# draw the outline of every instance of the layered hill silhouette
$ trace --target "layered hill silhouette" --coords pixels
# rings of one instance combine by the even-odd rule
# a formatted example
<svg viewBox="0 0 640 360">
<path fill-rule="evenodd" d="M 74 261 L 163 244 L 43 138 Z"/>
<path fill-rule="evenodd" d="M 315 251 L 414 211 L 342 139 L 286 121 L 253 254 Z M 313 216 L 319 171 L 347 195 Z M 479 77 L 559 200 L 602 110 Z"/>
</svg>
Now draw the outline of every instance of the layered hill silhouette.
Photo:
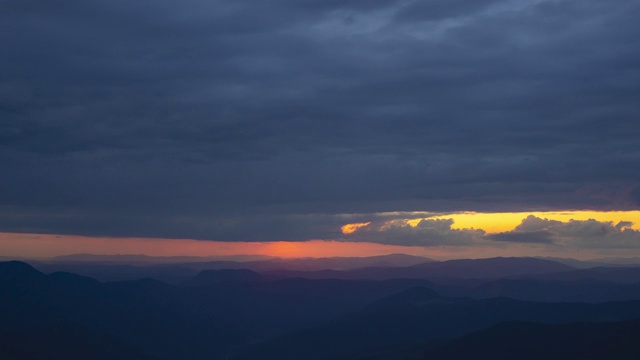
<svg viewBox="0 0 640 360">
<path fill-rule="evenodd" d="M 47 275 L 22 262 L 6 262 L 0 265 L 0 333 L 19 332 L 23 333 L 68 323 L 112 336 L 128 346 L 139 349 L 150 356 L 175 359 L 185 358 L 202 359 L 219 358 L 234 349 L 254 341 L 334 318 L 359 309 L 371 301 L 414 286 L 430 284 L 423 280 L 394 280 L 381 282 L 371 281 L 286 279 L 266 282 L 259 279 L 259 274 L 247 271 L 230 270 L 215 271 L 206 271 L 183 286 L 174 286 L 152 279 L 118 282 L 101 283 L 91 278 L 60 272 Z"/>
<path fill-rule="evenodd" d="M 494 279 L 530 275 L 552 274 L 576 270 L 571 266 L 554 261 L 535 258 L 506 258 L 499 257 L 483 259 L 464 259 L 439 262 L 429 262 L 403 267 L 369 267 L 343 271 L 279 271 L 273 273 L 283 276 L 294 276 L 310 278 L 323 278 L 327 277 L 349 279 L 375 279 L 380 280 L 398 278 L 411 278 L 434 279 L 450 278 L 465 279 Z"/>
<path fill-rule="evenodd" d="M 93 271 L 125 266 L 137 280 L 101 282 L 93 278 L 66 272 L 44 273 L 21 261 L 0 262 L 0 358 L 30 359 L 59 358 L 185 359 L 358 359 L 369 356 L 420 356 L 459 338 L 505 322 L 531 322 L 551 324 L 622 321 L 640 317 L 640 284 L 634 282 L 635 268 L 603 268 L 579 269 L 547 259 L 519 258 L 500 258 L 404 264 L 400 262 L 425 260 L 392 256 L 397 262 L 386 266 L 302 271 L 266 266 L 263 260 L 244 262 L 211 262 L 211 269 L 204 262 L 185 268 L 183 263 L 143 265 L 109 264 L 87 265 Z M 173 270 L 181 274 L 171 284 L 143 276 L 157 274 L 170 277 Z M 308 268 L 324 263 L 339 264 L 347 259 L 321 260 Z M 381 259 L 366 259 L 359 264 L 366 265 Z M 64 263 L 68 266 L 84 267 L 81 263 Z"/>
<path fill-rule="evenodd" d="M 78 325 L 70 330 L 79 339 L 94 339 L 95 333 L 108 335 L 112 344 L 122 344 L 122 348 L 140 349 L 143 353 L 160 358 L 176 358 L 185 357 L 200 358 L 216 356 L 225 351 L 231 346 L 245 341 L 244 335 L 221 319 L 172 307 L 170 302 L 174 294 L 166 285 L 159 283 L 156 290 L 165 290 L 162 300 L 166 305 L 145 301 L 141 295 L 149 290 L 142 283 L 132 287 L 115 287 L 100 283 L 95 280 L 68 273 L 55 273 L 47 276 L 21 262 L 0 263 L 0 319 L 0 334 L 6 339 L 25 339 L 31 334 L 41 334 L 49 329 L 70 323 Z M 94 350 L 98 351 L 106 343 L 96 342 Z M 15 351 L 28 348 L 12 348 L 8 350 Z"/>
<path fill-rule="evenodd" d="M 331 270 L 335 272 L 339 270 L 350 270 L 368 267 L 404 267 L 434 261 L 427 258 L 403 254 L 396 254 L 368 257 L 297 258 L 291 259 L 286 259 L 252 256 L 220 257 L 215 260 L 207 257 L 152 257 L 141 255 L 103 255 L 77 254 L 73 255 L 56 257 L 47 261 L 42 260 L 31 262 L 33 266 L 42 271 L 48 273 L 61 271 L 74 273 L 95 278 L 102 281 L 114 281 L 133 280 L 148 277 L 176 284 L 185 282 L 203 270 L 217 270 L 244 269 L 261 272 L 270 271 L 298 271 L 303 272 Z"/>
</svg>

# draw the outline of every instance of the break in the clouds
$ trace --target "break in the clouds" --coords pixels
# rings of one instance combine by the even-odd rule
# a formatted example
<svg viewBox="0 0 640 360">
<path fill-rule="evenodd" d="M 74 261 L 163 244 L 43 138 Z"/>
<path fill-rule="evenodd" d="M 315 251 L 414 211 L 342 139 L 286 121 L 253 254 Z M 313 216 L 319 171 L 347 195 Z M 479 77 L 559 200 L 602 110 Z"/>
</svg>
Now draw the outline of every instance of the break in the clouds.
<svg viewBox="0 0 640 360">
<path fill-rule="evenodd" d="M 331 238 L 346 221 L 338 214 L 365 214 L 400 211 L 520 211 L 554 209 L 637 209 L 640 204 L 640 141 L 640 37 L 640 2 L 633 0 L 460 0 L 388 1 L 276 0 L 110 1 L 9 0 L 0 2 L 0 230 L 115 236 L 148 236 L 230 240 Z M 393 228 L 399 235 L 411 237 L 413 231 L 444 233 L 453 231 L 443 223 L 425 223 L 425 229 Z M 551 242 L 556 237 L 518 235 L 521 242 Z"/>
<path fill-rule="evenodd" d="M 608 221 L 598 221 L 594 219 L 582 220 L 570 220 L 565 222 L 540 218 L 530 214 L 512 231 L 487 235 L 487 238 L 495 241 L 510 242 L 551 244 L 552 245 L 576 248 L 640 248 L 640 231 L 633 229 L 633 223 L 629 221 L 620 221 L 616 223 Z"/>
</svg>

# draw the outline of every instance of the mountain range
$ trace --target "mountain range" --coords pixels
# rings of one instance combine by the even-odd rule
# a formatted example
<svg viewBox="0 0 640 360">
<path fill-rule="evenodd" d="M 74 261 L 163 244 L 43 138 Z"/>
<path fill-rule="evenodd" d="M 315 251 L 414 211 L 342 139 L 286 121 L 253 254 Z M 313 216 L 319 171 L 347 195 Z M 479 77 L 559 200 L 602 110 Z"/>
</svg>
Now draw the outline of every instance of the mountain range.
<svg viewBox="0 0 640 360">
<path fill-rule="evenodd" d="M 0 262 L 0 358 L 15 359 L 81 358 L 160 359 L 370 359 L 455 358 L 478 351 L 487 353 L 488 358 L 496 358 L 490 347 L 478 348 L 477 338 L 496 338 L 495 342 L 510 340 L 525 350 L 532 345 L 516 334 L 529 333 L 537 339 L 556 332 L 565 340 L 567 354 L 583 354 L 571 341 L 572 328 L 594 337 L 609 325 L 613 329 L 636 329 L 637 323 L 629 320 L 640 318 L 640 269 L 632 267 L 597 267 L 582 269 L 548 259 L 520 258 L 500 258 L 436 262 L 412 257 L 393 256 L 358 260 L 362 268 L 327 269 L 317 270 L 322 264 L 336 266 L 350 259 L 295 260 L 291 266 L 267 267 L 262 261 L 196 263 L 195 267 L 184 267 L 186 263 L 149 265 L 73 263 L 78 268 L 93 271 L 129 266 L 133 280 L 105 281 L 68 272 L 44 272 L 22 261 Z M 177 269 L 190 269 L 171 283 L 148 277 L 159 269 L 166 275 Z M 632 353 L 633 334 L 620 340 L 625 353 Z M 56 266 L 72 266 L 66 262 L 59 262 Z"/>
</svg>

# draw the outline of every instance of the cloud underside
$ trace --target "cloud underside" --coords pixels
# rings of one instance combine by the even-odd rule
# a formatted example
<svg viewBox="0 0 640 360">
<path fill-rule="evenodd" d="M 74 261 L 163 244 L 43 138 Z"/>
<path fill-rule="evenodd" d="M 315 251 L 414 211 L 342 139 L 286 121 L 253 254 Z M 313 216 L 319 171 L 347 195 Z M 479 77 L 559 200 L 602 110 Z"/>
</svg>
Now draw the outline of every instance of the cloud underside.
<svg viewBox="0 0 640 360">
<path fill-rule="evenodd" d="M 564 244 L 582 231 L 588 244 L 630 244 L 637 232 L 604 224 L 604 234 L 585 229 L 592 223 L 530 225 L 504 234 L 484 235 L 481 230 L 457 230 L 450 223 L 428 220 L 413 228 L 397 219 L 368 218 L 379 213 L 425 211 L 432 213 L 522 211 L 562 209 L 637 209 L 640 204 L 640 121 L 640 41 L 640 2 L 633 0 L 353 0 L 192 0 L 75 1 L 8 0 L 0 2 L 0 230 L 105 236 L 169 237 L 237 241 L 331 239 L 343 236 L 338 229 L 346 223 L 396 221 L 380 231 L 364 227 L 353 233 L 353 239 L 414 245 L 480 243 Z"/>
<path fill-rule="evenodd" d="M 485 233 L 482 229 L 469 229 L 459 230 L 451 228 L 454 222 L 453 219 L 423 219 L 415 224 L 411 224 L 405 220 L 391 220 L 383 222 L 374 223 L 361 227 L 351 234 L 345 234 L 344 239 L 348 241 L 364 241 L 398 245 L 421 246 L 432 246 L 447 245 L 454 246 L 471 244 L 482 238 Z"/>
</svg>

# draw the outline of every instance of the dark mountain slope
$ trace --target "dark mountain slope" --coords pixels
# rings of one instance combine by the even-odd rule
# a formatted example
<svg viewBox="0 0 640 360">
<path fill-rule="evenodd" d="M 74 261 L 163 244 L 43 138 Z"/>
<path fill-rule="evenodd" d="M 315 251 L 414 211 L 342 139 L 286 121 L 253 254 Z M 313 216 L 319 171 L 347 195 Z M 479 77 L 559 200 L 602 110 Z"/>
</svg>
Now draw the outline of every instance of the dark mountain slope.
<svg viewBox="0 0 640 360">
<path fill-rule="evenodd" d="M 131 285 L 112 286 L 100 283 L 92 279 L 68 273 L 56 273 L 46 276 L 22 262 L 0 263 L 0 334 L 18 333 L 23 334 L 50 328 L 59 324 L 73 323 L 119 339 L 152 355 L 170 358 L 214 358 L 227 351 L 233 346 L 246 343 L 246 336 L 214 315 L 196 313 L 187 308 L 175 305 L 176 293 L 172 287 L 152 280 L 139 282 Z M 151 289 L 157 294 L 165 292 L 155 303 L 142 296 Z"/>
<path fill-rule="evenodd" d="M 21 262 L 0 263 L 3 277 L 0 281 L 0 333 L 22 331 L 53 326 L 57 324 L 70 322 L 111 335 L 152 355 L 170 358 L 219 358 L 232 349 L 248 343 L 331 320 L 360 309 L 373 301 L 411 287 L 430 285 L 424 279 L 379 281 L 286 279 L 282 280 L 262 280 L 262 275 L 243 270 L 204 272 L 214 277 L 190 286 L 174 286 L 151 279 L 119 282 L 101 283 L 93 279 L 67 273 L 55 273 L 47 276 Z"/>
<path fill-rule="evenodd" d="M 478 300 L 466 298 L 448 298 L 439 296 L 427 287 L 408 290 L 374 303 L 363 310 L 326 325 L 282 337 L 266 343 L 257 345 L 237 359 L 333 359 L 350 358 L 357 354 L 384 347 L 408 343 L 441 339 L 449 339 L 505 321 L 536 321 L 548 323 L 564 323 L 584 321 L 601 321 L 622 320 L 640 317 L 640 301 L 605 303 L 596 305 L 577 303 L 543 303 L 527 302 L 501 298 Z"/>
<path fill-rule="evenodd" d="M 69 323 L 59 323 L 20 331 L 14 331 L 0 334 L 0 359 L 7 360 L 57 360 L 80 359 L 108 360 L 112 359 L 127 360 L 150 360 L 159 358 L 150 356 L 112 336 L 88 329 L 78 325 Z"/>
<path fill-rule="evenodd" d="M 418 359 L 441 360 L 464 359 L 489 360 L 505 360 L 509 359 L 528 360 L 544 359 L 549 360 L 584 359 L 629 360 L 640 359 L 640 319 L 621 322 L 609 323 L 585 323 L 563 324 L 503 323 L 452 341 L 446 345 L 430 350 L 424 351 L 424 355 L 414 357 Z"/>
<path fill-rule="evenodd" d="M 383 281 L 322 279 L 314 280 L 294 278 L 272 281 L 228 281 L 205 283 L 198 286 L 185 286 L 185 296 L 183 306 L 205 313 L 214 311 L 232 323 L 243 324 L 256 338 L 277 335 L 337 318 L 360 309 L 374 301 L 406 289 L 418 286 L 430 286 L 429 281 L 416 279 L 404 280 L 400 279 Z M 145 298 L 151 303 L 163 297 L 153 294 Z"/>
</svg>

